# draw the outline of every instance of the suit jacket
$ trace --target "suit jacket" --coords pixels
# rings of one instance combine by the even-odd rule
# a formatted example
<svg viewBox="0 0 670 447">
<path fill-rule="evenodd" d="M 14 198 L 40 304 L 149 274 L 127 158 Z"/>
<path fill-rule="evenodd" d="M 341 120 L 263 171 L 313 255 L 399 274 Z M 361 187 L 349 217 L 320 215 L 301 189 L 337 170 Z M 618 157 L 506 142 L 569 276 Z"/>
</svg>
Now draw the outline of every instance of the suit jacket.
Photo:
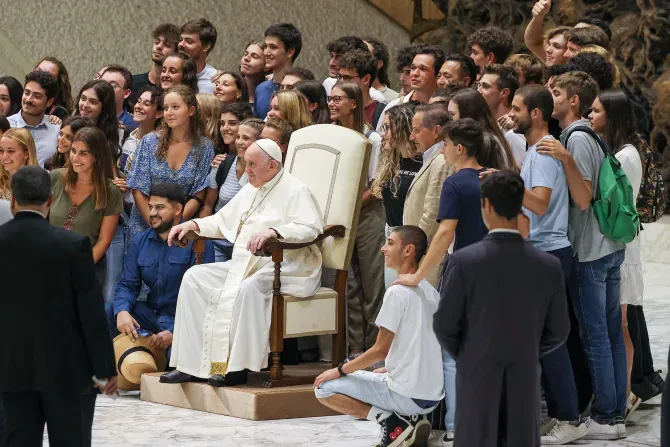
<svg viewBox="0 0 670 447">
<path fill-rule="evenodd" d="M 108 378 L 116 375 L 114 354 L 106 319 L 102 294 L 94 275 L 92 251 L 89 239 L 53 226 L 39 214 L 30 212 L 19 212 L 12 221 L 0 226 L 0 276 L 2 284 L 0 299 L 0 392 L 39 391 L 64 392 L 82 392 L 93 387 L 92 376 Z"/>
<path fill-rule="evenodd" d="M 459 363 L 476 364 L 520 364 L 536 365 L 541 356 L 560 346 L 567 338 L 570 329 L 563 273 L 559 259 L 537 249 L 525 242 L 519 234 L 507 232 L 494 232 L 488 234 L 483 240 L 457 251 L 449 257 L 445 281 L 442 288 L 440 305 L 434 316 L 434 329 L 441 344 Z"/>
</svg>

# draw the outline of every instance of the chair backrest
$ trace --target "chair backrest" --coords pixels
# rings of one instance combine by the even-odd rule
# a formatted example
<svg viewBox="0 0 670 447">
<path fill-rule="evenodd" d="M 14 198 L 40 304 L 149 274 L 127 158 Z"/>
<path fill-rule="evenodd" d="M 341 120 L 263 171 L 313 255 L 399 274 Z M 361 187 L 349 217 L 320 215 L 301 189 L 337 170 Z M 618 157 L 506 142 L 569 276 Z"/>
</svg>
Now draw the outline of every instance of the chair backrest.
<svg viewBox="0 0 670 447">
<path fill-rule="evenodd" d="M 341 270 L 348 270 L 352 254 L 361 205 L 361 198 L 366 179 L 371 150 L 371 144 L 364 136 L 355 131 L 336 125 L 321 124 L 309 126 L 292 133 L 290 141 L 285 166 L 291 174 L 307 185 L 318 204 L 325 225 L 336 224 L 346 227 L 345 238 L 328 238 L 322 242 L 321 249 L 324 267 Z"/>
</svg>

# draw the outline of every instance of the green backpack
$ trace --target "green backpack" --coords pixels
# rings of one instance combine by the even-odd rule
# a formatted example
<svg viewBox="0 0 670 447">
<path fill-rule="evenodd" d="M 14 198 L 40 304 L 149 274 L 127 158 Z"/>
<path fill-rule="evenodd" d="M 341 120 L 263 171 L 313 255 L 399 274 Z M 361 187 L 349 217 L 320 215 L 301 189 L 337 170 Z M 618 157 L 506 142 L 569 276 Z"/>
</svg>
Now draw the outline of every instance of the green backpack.
<svg viewBox="0 0 670 447">
<path fill-rule="evenodd" d="M 602 234 L 614 241 L 627 244 L 633 240 L 640 230 L 639 218 L 636 206 L 636 199 L 633 195 L 633 189 L 620 163 L 613 154 L 608 151 L 600 137 L 589 127 L 580 126 L 571 130 L 566 139 L 566 143 L 572 133 L 578 131 L 587 133 L 595 140 L 605 155 L 599 172 L 598 189 L 596 196 L 592 201 L 593 212 L 599 224 Z"/>
</svg>

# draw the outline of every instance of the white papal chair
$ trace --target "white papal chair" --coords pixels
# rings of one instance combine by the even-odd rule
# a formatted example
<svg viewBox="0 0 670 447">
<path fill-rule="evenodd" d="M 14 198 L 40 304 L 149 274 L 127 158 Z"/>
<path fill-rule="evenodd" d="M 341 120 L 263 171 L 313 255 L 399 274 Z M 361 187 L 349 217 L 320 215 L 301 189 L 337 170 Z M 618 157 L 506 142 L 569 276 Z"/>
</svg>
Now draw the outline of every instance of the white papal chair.
<svg viewBox="0 0 670 447">
<path fill-rule="evenodd" d="M 362 134 L 340 126 L 323 124 L 309 126 L 292 133 L 284 167 L 293 175 L 307 185 L 319 206 L 325 226 L 323 234 L 311 242 L 297 244 L 271 239 L 264 244 L 264 255 L 272 257 L 275 267 L 270 335 L 270 379 L 267 386 L 285 386 L 309 383 L 313 378 L 303 376 L 283 377 L 280 359 L 284 339 L 316 335 L 333 335 L 332 363 L 334 367 L 344 359 L 346 330 L 345 302 L 347 277 L 354 246 L 355 236 L 371 151 L 371 144 Z M 336 270 L 334 289 L 321 287 L 313 297 L 302 298 L 281 294 L 281 265 L 284 251 L 306 247 L 313 244 L 319 244 L 323 260 L 323 267 Z M 200 260 L 204 251 L 204 241 L 196 242 L 194 248 Z"/>
</svg>

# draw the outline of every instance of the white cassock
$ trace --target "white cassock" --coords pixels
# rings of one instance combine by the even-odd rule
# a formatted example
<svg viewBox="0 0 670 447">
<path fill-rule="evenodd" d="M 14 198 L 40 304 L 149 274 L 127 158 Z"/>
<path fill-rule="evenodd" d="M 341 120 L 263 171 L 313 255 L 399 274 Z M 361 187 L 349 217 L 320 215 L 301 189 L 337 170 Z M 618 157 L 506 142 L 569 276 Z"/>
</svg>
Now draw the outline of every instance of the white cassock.
<svg viewBox="0 0 670 447">
<path fill-rule="evenodd" d="M 192 266 L 184 275 L 179 292 L 170 365 L 179 371 L 206 379 L 209 375 L 244 370 L 260 371 L 268 362 L 274 267 L 270 257 L 253 256 L 246 248 L 250 237 L 269 228 L 276 230 L 285 242 L 309 242 L 323 232 L 323 222 L 317 204 L 306 185 L 282 169 L 274 178 L 260 188 L 247 184 L 215 215 L 195 220 L 200 228 L 199 235 L 212 238 L 225 238 L 234 243 L 232 259 L 226 262 Z M 281 268 L 281 288 L 283 293 L 305 298 L 314 295 L 320 286 L 322 258 L 317 246 L 309 247 L 285 252 Z"/>
</svg>

